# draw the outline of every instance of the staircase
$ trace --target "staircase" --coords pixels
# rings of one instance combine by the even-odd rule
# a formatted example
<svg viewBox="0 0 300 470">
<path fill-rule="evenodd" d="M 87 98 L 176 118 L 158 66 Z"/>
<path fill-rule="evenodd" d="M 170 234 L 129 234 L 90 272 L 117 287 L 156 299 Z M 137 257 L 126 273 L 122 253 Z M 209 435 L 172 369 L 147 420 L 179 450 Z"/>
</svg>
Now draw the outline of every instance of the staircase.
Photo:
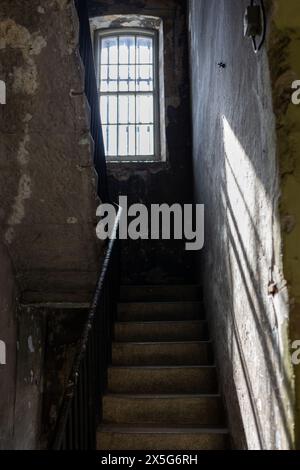
<svg viewBox="0 0 300 470">
<path fill-rule="evenodd" d="M 135 287 L 121 287 L 121 302 L 118 307 L 118 317 L 114 329 L 114 342 L 112 348 L 112 364 L 108 371 L 108 383 L 107 392 L 103 398 L 103 420 L 97 434 L 97 450 L 220 450 L 228 448 L 229 440 L 222 400 L 218 392 L 217 375 L 213 360 L 212 344 L 209 339 L 207 322 L 201 313 L 202 312 L 198 286 L 179 286 Z"/>
</svg>

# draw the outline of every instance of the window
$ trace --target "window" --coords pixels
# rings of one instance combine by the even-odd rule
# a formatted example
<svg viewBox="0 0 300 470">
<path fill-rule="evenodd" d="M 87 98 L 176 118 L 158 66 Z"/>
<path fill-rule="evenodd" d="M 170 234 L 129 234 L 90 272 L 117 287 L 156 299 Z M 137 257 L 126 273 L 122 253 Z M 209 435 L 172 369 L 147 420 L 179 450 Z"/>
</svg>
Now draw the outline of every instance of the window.
<svg viewBox="0 0 300 470">
<path fill-rule="evenodd" d="M 123 28 L 117 31 L 109 30 L 97 32 L 98 58 L 98 84 L 100 100 L 100 108 L 105 148 L 107 159 L 111 161 L 152 161 L 160 158 L 160 125 L 158 65 L 158 36 L 156 31 Z"/>
</svg>

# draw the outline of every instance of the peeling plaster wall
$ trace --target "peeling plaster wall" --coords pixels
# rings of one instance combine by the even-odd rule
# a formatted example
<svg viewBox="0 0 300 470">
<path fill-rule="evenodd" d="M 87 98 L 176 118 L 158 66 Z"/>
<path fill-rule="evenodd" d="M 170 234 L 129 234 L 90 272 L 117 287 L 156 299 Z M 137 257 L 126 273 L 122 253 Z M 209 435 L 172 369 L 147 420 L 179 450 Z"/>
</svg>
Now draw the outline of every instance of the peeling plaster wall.
<svg viewBox="0 0 300 470">
<path fill-rule="evenodd" d="M 167 158 L 167 163 L 150 163 L 108 164 L 109 186 L 112 198 L 117 202 L 119 195 L 127 195 L 129 204 L 142 203 L 146 205 L 168 203 L 192 203 L 191 148 L 190 121 L 190 103 L 188 69 L 188 53 L 186 23 L 186 0 L 125 0 L 116 2 L 111 0 L 89 0 L 90 17 L 113 15 L 147 15 L 162 18 L 164 31 L 165 91 L 165 102 Z M 122 243 L 123 283 L 149 284 L 191 282 L 194 276 L 193 263 L 193 255 L 185 252 L 183 243 L 176 241 L 127 241 Z"/>
<path fill-rule="evenodd" d="M 220 372 L 222 388 L 228 410 L 229 424 L 235 447 L 254 449 L 288 449 L 294 444 L 293 421 L 294 402 L 291 363 L 288 340 L 289 310 L 288 292 L 283 271 L 279 211 L 278 211 L 280 191 L 278 166 L 276 156 L 276 132 L 268 58 L 265 47 L 258 56 L 253 53 L 251 41 L 243 38 L 243 19 L 248 0 L 189 0 L 189 10 L 193 117 L 194 175 L 197 201 L 206 204 L 206 246 L 199 259 L 199 272 L 202 279 L 206 308 L 212 327 Z M 281 62 L 279 51 L 274 50 L 274 60 Z M 286 9 L 286 2 L 282 2 L 282 8 Z M 219 66 L 220 61 L 225 64 L 225 68 Z"/>
<path fill-rule="evenodd" d="M 283 244 L 283 262 L 285 276 L 287 280 L 290 296 L 291 311 L 290 332 L 291 342 L 300 340 L 300 275 L 299 262 L 300 250 L 299 245 L 300 233 L 300 106 L 292 105 L 291 94 L 291 84 L 296 80 L 300 80 L 300 6 L 298 0 L 275 0 L 273 4 L 269 53 L 272 75 L 274 108 L 276 116 L 276 125 L 278 144 L 278 157 L 280 168 L 281 197 L 280 208 L 281 225 Z M 296 428 L 297 448 L 300 449 L 300 366 L 295 366 L 296 392 Z"/>
<path fill-rule="evenodd" d="M 0 449 L 37 449 L 40 445 L 42 400 L 45 376 L 45 347 L 47 340 L 47 317 L 55 312 L 28 307 L 29 303 L 65 302 L 84 303 L 91 299 L 101 265 L 102 246 L 96 238 L 96 209 L 99 203 L 96 193 L 96 177 L 93 165 L 93 147 L 89 131 L 89 110 L 84 93 L 84 75 L 78 49 L 78 20 L 73 2 L 69 0 L 33 0 L 29 2 L 2 0 L 0 10 L 0 79 L 6 83 L 7 93 L 6 105 L 0 105 L 0 339 L 7 343 L 7 364 L 0 367 Z"/>
<path fill-rule="evenodd" d="M 11 256 L 23 300 L 82 301 L 89 299 L 96 283 L 101 249 L 95 233 L 96 219 L 95 214 L 98 203 L 95 190 L 96 178 L 93 166 L 92 144 L 89 132 L 89 111 L 83 91 L 84 87 L 83 71 L 78 49 L 78 21 L 73 1 L 50 1 L 14 2 L 2 0 L 0 12 L 0 79 L 7 83 L 7 104 L 0 109 L 0 223 L 2 228 L 1 239 L 7 246 Z"/>
</svg>

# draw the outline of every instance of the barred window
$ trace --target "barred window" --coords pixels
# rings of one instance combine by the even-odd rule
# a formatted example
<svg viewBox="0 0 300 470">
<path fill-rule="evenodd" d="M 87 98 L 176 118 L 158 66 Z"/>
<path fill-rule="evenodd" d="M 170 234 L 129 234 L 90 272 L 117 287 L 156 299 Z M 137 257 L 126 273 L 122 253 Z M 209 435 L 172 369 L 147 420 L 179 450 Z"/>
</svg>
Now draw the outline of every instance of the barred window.
<svg viewBox="0 0 300 470">
<path fill-rule="evenodd" d="M 156 31 L 144 30 L 133 30 L 124 29 L 118 31 L 109 30 L 104 32 L 98 31 L 98 84 L 100 100 L 100 109 L 106 155 L 108 160 L 117 161 L 140 160 L 154 160 L 159 158 L 160 146 L 159 100 L 158 71 L 158 51 Z"/>
</svg>

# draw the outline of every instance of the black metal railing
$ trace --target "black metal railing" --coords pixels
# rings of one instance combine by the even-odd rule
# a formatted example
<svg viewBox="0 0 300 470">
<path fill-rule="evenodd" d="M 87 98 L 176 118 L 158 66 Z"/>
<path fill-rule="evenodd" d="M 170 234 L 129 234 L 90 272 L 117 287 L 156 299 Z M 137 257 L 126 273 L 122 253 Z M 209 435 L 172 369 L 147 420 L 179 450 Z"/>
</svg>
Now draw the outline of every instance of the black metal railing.
<svg viewBox="0 0 300 470">
<path fill-rule="evenodd" d="M 97 86 L 94 57 L 90 28 L 88 8 L 87 0 L 75 0 L 75 4 L 77 9 L 79 20 L 80 29 L 79 34 L 79 46 L 81 58 L 85 69 L 85 92 L 90 108 L 91 116 L 90 129 L 91 135 L 94 141 L 94 163 L 98 178 L 98 194 L 102 202 L 108 202 L 109 198 L 108 190 L 106 164 L 104 145 L 101 123 L 98 91 Z"/>
<path fill-rule="evenodd" d="M 111 361 L 111 350 L 113 327 L 116 316 L 116 311 L 119 292 L 119 242 L 117 234 L 121 213 L 120 207 L 116 220 L 113 232 L 109 243 L 89 315 L 83 333 L 63 401 L 55 432 L 54 442 L 51 446 L 53 450 L 96 450 L 96 442 L 97 426 L 102 414 L 101 399 L 106 389 L 108 365 Z"/>
</svg>

